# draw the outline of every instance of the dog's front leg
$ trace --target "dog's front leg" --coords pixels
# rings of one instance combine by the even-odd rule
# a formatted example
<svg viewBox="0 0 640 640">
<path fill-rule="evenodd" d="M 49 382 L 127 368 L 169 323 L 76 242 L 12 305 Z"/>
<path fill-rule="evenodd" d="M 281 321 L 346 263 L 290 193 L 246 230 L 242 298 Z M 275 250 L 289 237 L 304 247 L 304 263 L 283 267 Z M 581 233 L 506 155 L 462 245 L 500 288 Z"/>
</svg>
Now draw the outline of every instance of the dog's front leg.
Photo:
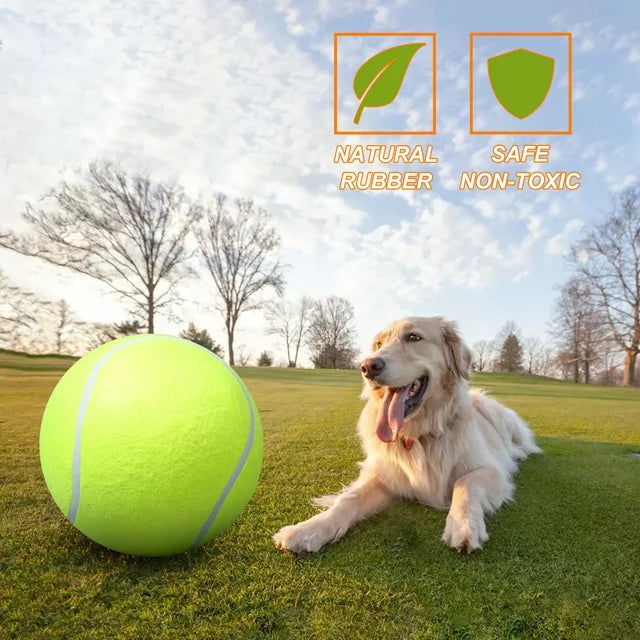
<svg viewBox="0 0 640 640">
<path fill-rule="evenodd" d="M 294 525 L 282 527 L 273 537 L 274 544 L 280 549 L 290 551 L 297 554 L 317 551 L 327 544 L 334 542 L 341 538 L 353 524 L 385 508 L 391 501 L 391 495 L 386 489 L 372 470 L 363 469 L 358 479 L 340 493 L 315 500 L 316 504 L 330 507 L 307 520 Z"/>
<path fill-rule="evenodd" d="M 458 478 L 454 484 L 451 504 L 442 538 L 445 543 L 461 552 L 470 552 L 482 548 L 483 543 L 489 540 L 485 525 L 484 514 L 493 512 L 505 501 L 510 499 L 513 489 L 508 479 L 504 478 L 494 467 L 481 467 Z"/>
</svg>

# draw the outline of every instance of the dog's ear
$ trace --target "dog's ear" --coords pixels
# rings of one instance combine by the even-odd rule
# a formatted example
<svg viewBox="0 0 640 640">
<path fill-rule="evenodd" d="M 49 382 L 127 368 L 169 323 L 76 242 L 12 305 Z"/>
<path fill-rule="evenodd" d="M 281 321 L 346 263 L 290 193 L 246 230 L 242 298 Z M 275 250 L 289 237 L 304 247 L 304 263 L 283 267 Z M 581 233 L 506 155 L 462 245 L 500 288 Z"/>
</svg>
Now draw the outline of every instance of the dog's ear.
<svg viewBox="0 0 640 640">
<path fill-rule="evenodd" d="M 471 362 L 472 358 L 470 350 L 459 335 L 456 323 L 444 320 L 443 327 L 444 347 L 445 357 L 447 364 L 453 373 L 457 376 L 469 380 L 471 376 Z"/>
</svg>

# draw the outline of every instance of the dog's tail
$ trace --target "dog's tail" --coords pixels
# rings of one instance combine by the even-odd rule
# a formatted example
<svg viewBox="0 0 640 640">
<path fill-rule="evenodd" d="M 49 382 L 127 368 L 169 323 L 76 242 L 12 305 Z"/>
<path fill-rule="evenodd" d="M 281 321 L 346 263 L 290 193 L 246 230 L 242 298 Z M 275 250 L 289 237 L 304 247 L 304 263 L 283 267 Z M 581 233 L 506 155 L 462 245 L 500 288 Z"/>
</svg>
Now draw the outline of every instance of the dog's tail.
<svg viewBox="0 0 640 640">
<path fill-rule="evenodd" d="M 526 422 L 510 409 L 506 409 L 506 414 L 508 418 L 511 429 L 511 443 L 514 449 L 514 457 L 519 460 L 527 458 L 530 454 L 539 454 L 544 453 L 542 449 L 536 445 L 533 434 Z"/>
<path fill-rule="evenodd" d="M 509 450 L 514 460 L 522 460 L 533 454 L 539 454 L 544 452 L 536 444 L 531 430 L 525 421 L 514 411 L 502 405 L 492 398 L 485 395 L 482 390 L 472 389 L 471 395 L 474 408 L 493 426 Z"/>
</svg>

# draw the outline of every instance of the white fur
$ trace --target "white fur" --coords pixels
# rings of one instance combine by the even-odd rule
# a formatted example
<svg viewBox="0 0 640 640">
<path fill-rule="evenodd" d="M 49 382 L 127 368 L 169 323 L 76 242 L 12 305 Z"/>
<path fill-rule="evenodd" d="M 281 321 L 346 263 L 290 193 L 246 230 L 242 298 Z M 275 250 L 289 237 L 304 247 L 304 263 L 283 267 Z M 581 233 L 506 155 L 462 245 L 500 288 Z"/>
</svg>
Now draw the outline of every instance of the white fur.
<svg viewBox="0 0 640 640">
<path fill-rule="evenodd" d="M 358 421 L 358 433 L 366 456 L 358 479 L 339 493 L 317 499 L 316 505 L 328 508 L 306 521 L 283 528 L 272 537 L 278 548 L 296 553 L 313 552 L 342 537 L 353 524 L 384 508 L 395 498 L 410 499 L 448 512 L 443 538 L 446 544 L 460 551 L 472 551 L 480 548 L 488 539 L 484 517 L 513 497 L 512 475 L 516 470 L 518 461 L 541 451 L 535 444 L 530 430 L 519 416 L 479 390 L 468 388 L 470 353 L 458 335 L 455 324 L 436 318 L 409 318 L 393 323 L 374 338 L 374 357 L 383 358 L 386 366 L 374 384 L 366 380 L 362 396 L 367 402 Z M 401 427 L 400 436 L 415 443 L 408 451 L 400 438 L 391 444 L 380 441 L 374 431 L 380 401 L 380 392 L 374 386 L 401 388 L 426 373 L 430 377 L 427 391 L 419 407 Z M 406 342 L 406 335 L 411 332 L 417 332 L 422 338 L 419 342 Z"/>
</svg>

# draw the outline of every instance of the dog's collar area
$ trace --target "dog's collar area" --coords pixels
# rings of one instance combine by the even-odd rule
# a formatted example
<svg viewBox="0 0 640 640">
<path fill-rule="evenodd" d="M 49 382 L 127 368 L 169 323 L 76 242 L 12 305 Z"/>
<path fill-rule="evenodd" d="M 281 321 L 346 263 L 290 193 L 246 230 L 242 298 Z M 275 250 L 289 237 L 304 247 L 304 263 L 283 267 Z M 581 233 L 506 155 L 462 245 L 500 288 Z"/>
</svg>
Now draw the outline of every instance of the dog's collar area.
<svg viewBox="0 0 640 640">
<path fill-rule="evenodd" d="M 403 445 L 403 446 L 408 452 L 412 448 L 415 442 L 415 440 L 411 438 L 407 438 L 403 436 L 401 436 L 401 441 Z"/>
</svg>

